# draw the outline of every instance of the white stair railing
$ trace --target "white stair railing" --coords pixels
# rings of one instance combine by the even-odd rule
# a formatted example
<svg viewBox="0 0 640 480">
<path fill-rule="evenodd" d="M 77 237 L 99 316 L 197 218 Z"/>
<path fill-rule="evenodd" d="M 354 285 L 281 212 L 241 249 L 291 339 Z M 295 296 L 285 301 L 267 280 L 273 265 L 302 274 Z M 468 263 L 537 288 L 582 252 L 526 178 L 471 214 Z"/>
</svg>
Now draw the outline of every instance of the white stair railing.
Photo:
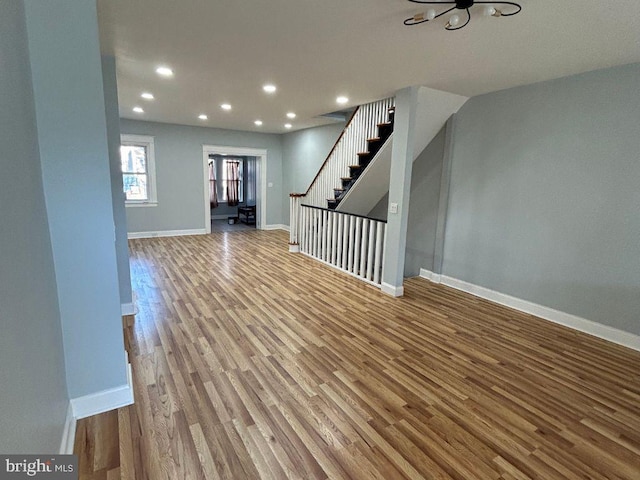
<svg viewBox="0 0 640 480">
<path fill-rule="evenodd" d="M 327 209 L 327 200 L 334 197 L 334 189 L 342 188 L 342 177 L 349 177 L 349 166 L 358 163 L 358 153 L 367 151 L 368 147 L 367 140 L 378 136 L 378 125 L 389 122 L 389 112 L 395 104 L 393 97 L 358 107 L 311 184 L 305 193 L 290 193 L 290 232 L 289 251 L 294 252 L 301 252 L 377 286 L 381 286 L 384 238 L 386 231 L 386 222 L 370 218 Z"/>
<path fill-rule="evenodd" d="M 374 285 L 381 286 L 384 239 L 386 232 L 386 221 L 378 220 L 366 217 L 299 203 L 301 197 L 292 197 L 292 205 L 298 201 L 296 220 L 296 244 L 301 252 L 336 268 L 346 272 Z M 290 229 L 293 231 L 293 217 Z"/>
<path fill-rule="evenodd" d="M 327 199 L 333 197 L 333 189 L 342 187 L 341 178 L 349 175 L 349 166 L 356 164 L 358 159 L 357 154 L 367 150 L 367 140 L 377 136 L 377 125 L 388 122 L 389 109 L 394 105 L 394 97 L 359 106 L 307 191 L 304 199 L 306 204 L 321 207 L 327 206 Z"/>
</svg>

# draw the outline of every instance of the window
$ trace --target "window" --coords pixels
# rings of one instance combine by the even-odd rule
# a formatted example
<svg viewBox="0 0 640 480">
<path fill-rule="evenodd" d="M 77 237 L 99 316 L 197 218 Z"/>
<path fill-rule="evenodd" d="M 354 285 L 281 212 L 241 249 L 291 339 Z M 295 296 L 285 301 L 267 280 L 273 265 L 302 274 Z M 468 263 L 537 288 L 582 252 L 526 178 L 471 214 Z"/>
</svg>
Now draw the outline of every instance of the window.
<svg viewBox="0 0 640 480">
<path fill-rule="evenodd" d="M 125 195 L 125 205 L 130 206 L 153 206 L 157 205 L 155 178 L 154 138 L 150 136 L 130 135 L 123 134 L 121 137 L 121 145 L 120 149 L 121 161 L 121 167 L 123 178 L 123 187 Z"/>
<path fill-rule="evenodd" d="M 224 158 L 222 164 L 222 201 L 236 205 L 244 201 L 243 195 L 244 191 L 243 182 L 243 158 Z M 229 187 L 231 187 L 231 192 L 235 194 L 236 199 L 232 198 L 230 203 L 228 196 Z M 236 164 L 238 168 L 234 168 Z"/>
</svg>

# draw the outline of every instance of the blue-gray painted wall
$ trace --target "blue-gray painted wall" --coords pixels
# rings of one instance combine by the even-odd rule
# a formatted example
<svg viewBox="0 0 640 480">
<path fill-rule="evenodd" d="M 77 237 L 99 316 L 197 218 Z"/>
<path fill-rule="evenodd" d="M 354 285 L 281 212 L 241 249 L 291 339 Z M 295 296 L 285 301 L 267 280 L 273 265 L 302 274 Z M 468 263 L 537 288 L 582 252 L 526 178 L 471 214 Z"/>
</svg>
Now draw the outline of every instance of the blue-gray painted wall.
<svg viewBox="0 0 640 480">
<path fill-rule="evenodd" d="M 24 9 L 22 0 L 0 1 L 0 170 L 0 358 L 0 453 L 38 453 L 58 451 L 66 415 L 68 402 L 62 334 L 53 259 L 42 180 Z"/>
<path fill-rule="evenodd" d="M 127 384 L 115 244 L 115 233 L 107 140 L 107 129 L 95 2 L 80 0 L 57 0 L 53 2 L 25 0 L 26 20 L 43 182 L 55 271 L 64 344 L 67 386 L 70 398 L 76 398 Z"/>
<path fill-rule="evenodd" d="M 246 147 L 267 150 L 267 182 L 273 185 L 267 189 L 266 222 L 263 218 L 263 224 L 273 225 L 282 223 L 282 199 L 283 195 L 282 178 L 282 148 L 280 135 L 255 133 L 238 131 L 121 119 L 120 127 L 122 134 L 148 135 L 154 137 L 157 192 L 158 205 L 153 207 L 126 207 L 128 232 L 139 232 L 205 229 L 205 212 L 204 189 L 204 170 L 203 145 Z"/>
<path fill-rule="evenodd" d="M 473 98 L 459 111 L 453 150 L 449 203 L 444 249 L 443 274 L 636 334 L 640 333 L 640 64 L 634 64 L 506 90 Z"/>
<path fill-rule="evenodd" d="M 284 194 L 283 215 L 285 224 L 289 225 L 289 193 L 305 193 L 344 129 L 346 122 L 339 123 L 310 128 L 288 133 L 282 135 L 283 147 L 283 172 Z"/>
<path fill-rule="evenodd" d="M 120 154 L 120 137 L 119 114 L 115 57 L 105 55 L 102 59 L 102 69 L 103 77 L 109 159 L 113 214 L 115 227 L 115 241 L 120 299 L 121 304 L 130 304 L 132 300 L 132 292 L 129 259 L 125 205 L 125 195 L 123 189 L 123 183 Z"/>
<path fill-rule="evenodd" d="M 440 209 L 439 203 L 445 141 L 445 128 L 444 126 L 424 150 L 420 153 L 414 162 L 411 183 L 407 231 L 407 241 L 405 257 L 404 277 L 419 276 L 421 267 L 433 272 L 436 243 L 436 236 L 438 217 Z M 388 191 L 367 216 L 386 220 L 388 216 Z"/>
</svg>

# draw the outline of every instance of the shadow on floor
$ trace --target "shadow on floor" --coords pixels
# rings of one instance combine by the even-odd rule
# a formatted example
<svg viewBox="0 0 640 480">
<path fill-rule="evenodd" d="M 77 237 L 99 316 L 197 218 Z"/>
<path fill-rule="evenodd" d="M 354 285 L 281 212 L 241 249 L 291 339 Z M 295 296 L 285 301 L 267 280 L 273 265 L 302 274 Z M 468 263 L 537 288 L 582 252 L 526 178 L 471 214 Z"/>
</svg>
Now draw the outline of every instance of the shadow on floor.
<svg viewBox="0 0 640 480">
<path fill-rule="evenodd" d="M 211 225 L 211 229 L 212 233 L 217 232 L 235 232 L 248 231 L 255 230 L 255 225 L 248 225 L 244 223 L 238 222 L 240 223 L 230 224 L 229 225 L 228 220 L 223 219 L 219 220 L 212 220 Z"/>
</svg>

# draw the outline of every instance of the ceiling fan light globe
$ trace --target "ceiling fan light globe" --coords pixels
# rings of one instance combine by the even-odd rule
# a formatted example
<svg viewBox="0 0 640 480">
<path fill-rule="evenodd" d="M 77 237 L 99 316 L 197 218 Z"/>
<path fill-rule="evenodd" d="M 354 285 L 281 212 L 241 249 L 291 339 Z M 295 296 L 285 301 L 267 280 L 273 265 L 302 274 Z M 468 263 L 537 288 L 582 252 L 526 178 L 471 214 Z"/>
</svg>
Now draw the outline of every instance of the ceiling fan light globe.
<svg viewBox="0 0 640 480">
<path fill-rule="evenodd" d="M 495 7 L 491 5 L 489 5 L 485 7 L 485 16 L 493 16 L 495 15 L 497 11 Z"/>
</svg>

